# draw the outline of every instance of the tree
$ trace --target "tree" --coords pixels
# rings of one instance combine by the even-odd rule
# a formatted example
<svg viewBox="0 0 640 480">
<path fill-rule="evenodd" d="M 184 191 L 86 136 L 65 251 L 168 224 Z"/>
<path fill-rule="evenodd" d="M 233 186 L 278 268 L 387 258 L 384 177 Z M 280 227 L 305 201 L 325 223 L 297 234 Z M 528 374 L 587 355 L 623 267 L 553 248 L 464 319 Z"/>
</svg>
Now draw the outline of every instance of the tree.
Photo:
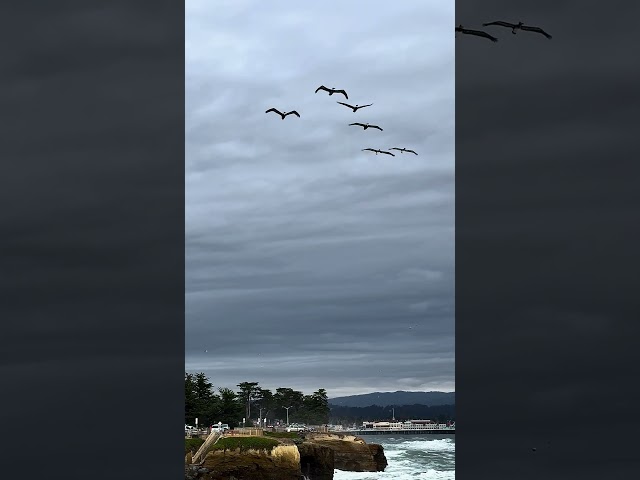
<svg viewBox="0 0 640 480">
<path fill-rule="evenodd" d="M 245 416 L 248 422 L 251 417 L 251 403 L 254 398 L 260 390 L 258 382 L 242 382 L 237 385 L 240 388 L 239 395 L 244 403 L 245 412 Z"/>
<path fill-rule="evenodd" d="M 275 393 L 268 389 L 261 388 L 257 382 L 243 382 L 238 384 L 240 391 L 236 392 L 229 388 L 219 388 L 215 392 L 212 384 L 203 372 L 194 374 L 185 372 L 185 423 L 193 425 L 197 417 L 200 425 L 209 425 L 219 422 L 228 423 L 233 429 L 240 423 L 244 412 L 245 419 L 250 425 L 252 413 L 257 417 L 254 405 L 261 409 L 261 418 L 282 419 L 288 417 L 290 422 L 306 422 L 312 424 L 327 424 L 330 417 L 338 417 L 345 421 L 355 416 L 360 417 L 365 416 L 369 419 L 374 419 L 378 416 L 387 416 L 382 407 L 374 406 L 358 409 L 343 407 L 329 407 L 326 389 L 321 388 L 306 397 L 302 392 L 289 388 L 282 387 L 276 389 Z M 449 412 L 443 409 L 432 412 L 436 414 Z M 416 406 L 426 408 L 430 407 Z"/>
<path fill-rule="evenodd" d="M 304 402 L 306 421 L 309 423 L 319 425 L 328 423 L 330 412 L 327 393 L 325 389 L 319 389 L 311 395 L 304 397 Z"/>
<path fill-rule="evenodd" d="M 217 415 L 218 421 L 229 424 L 231 428 L 237 427 L 242 418 L 243 405 L 234 391 L 226 387 L 218 388 L 219 396 L 219 400 L 217 404 Z"/>
<path fill-rule="evenodd" d="M 195 390 L 195 383 L 193 375 L 185 372 L 185 424 L 193 424 L 194 420 L 197 415 L 197 398 Z"/>
<path fill-rule="evenodd" d="M 303 420 L 308 423 L 317 425 L 328 423 L 330 411 L 326 390 L 320 388 L 319 390 L 310 395 L 305 396 L 304 399 Z"/>
<path fill-rule="evenodd" d="M 281 387 L 283 388 L 277 388 L 274 396 L 275 404 L 279 415 L 283 414 L 282 418 L 286 418 L 286 413 L 287 411 L 285 407 L 292 407 L 288 413 L 289 421 L 300 421 L 301 419 L 300 411 L 304 404 L 304 396 L 302 392 L 287 388 Z"/>
<path fill-rule="evenodd" d="M 208 425 L 212 421 L 211 416 L 212 404 L 214 401 L 213 386 L 205 374 L 201 372 L 194 375 L 194 390 L 196 407 L 195 416 L 199 418 L 199 423 L 202 425 Z"/>
<path fill-rule="evenodd" d="M 194 386 L 196 395 L 200 400 L 206 400 L 210 398 L 213 393 L 212 389 L 213 387 L 207 376 L 202 372 L 196 374 L 194 378 L 195 382 Z"/>
<path fill-rule="evenodd" d="M 261 418 L 269 418 L 269 414 L 273 412 L 275 405 L 275 401 L 273 393 L 268 389 L 259 388 L 256 394 L 255 401 L 257 405 L 261 410 Z"/>
</svg>

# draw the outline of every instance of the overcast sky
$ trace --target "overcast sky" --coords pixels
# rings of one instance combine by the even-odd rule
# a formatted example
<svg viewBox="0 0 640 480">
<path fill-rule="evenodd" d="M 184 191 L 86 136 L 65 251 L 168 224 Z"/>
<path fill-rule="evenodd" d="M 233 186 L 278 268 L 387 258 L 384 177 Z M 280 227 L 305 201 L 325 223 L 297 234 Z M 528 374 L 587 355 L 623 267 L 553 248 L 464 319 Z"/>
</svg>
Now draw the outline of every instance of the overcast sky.
<svg viewBox="0 0 640 480">
<path fill-rule="evenodd" d="M 454 34 L 454 2 L 431 1 L 314 3 L 310 2 L 232 0 L 215 2 L 186 0 L 186 370 L 206 372 L 215 386 L 233 387 L 241 381 L 257 381 L 266 388 L 285 386 L 308 392 L 326 387 L 330 397 L 376 391 L 413 390 L 454 391 Z M 355 113 L 336 102 L 346 99 L 314 90 L 321 85 L 346 89 L 351 104 L 374 104 Z M 416 150 L 419 155 L 397 152 L 395 157 L 360 151 L 367 147 L 385 149 L 398 146 Z M 301 118 L 264 113 L 269 107 L 300 112 Z M 384 132 L 347 125 L 356 121 L 378 124 Z"/>
<path fill-rule="evenodd" d="M 498 20 L 540 26 L 554 36 L 551 40 L 527 31 L 515 34 L 503 27 L 484 28 L 500 40 L 494 44 L 482 38 L 460 35 L 456 40 L 456 221 L 457 271 L 456 306 L 457 373 L 456 412 L 465 439 L 456 445 L 456 474 L 463 478 L 521 479 L 610 478 L 637 478 L 638 464 L 634 440 L 624 439 L 624 432 L 636 432 L 637 407 L 634 363 L 629 357 L 637 350 L 638 298 L 637 292 L 638 236 L 630 230 L 638 211 L 640 173 L 637 153 L 639 69 L 630 56 L 637 31 L 619 28 L 620 19 L 639 18 L 640 4 L 628 2 L 598 3 L 540 0 L 456 1 L 456 23 L 483 30 L 482 23 Z M 606 431 L 596 432 L 593 425 L 606 417 Z"/>
</svg>

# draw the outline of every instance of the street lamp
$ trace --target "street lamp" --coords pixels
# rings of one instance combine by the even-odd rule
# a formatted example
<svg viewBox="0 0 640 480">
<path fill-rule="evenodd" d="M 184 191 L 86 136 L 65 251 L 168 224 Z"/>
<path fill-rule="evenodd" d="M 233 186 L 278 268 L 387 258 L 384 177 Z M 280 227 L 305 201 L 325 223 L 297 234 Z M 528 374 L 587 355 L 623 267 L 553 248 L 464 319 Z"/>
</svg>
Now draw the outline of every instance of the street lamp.
<svg viewBox="0 0 640 480">
<path fill-rule="evenodd" d="M 287 407 L 282 407 L 285 408 L 287 411 L 287 415 L 286 419 L 287 417 L 286 423 L 288 427 L 289 425 L 289 409 L 293 407 L 291 406 Z"/>
</svg>

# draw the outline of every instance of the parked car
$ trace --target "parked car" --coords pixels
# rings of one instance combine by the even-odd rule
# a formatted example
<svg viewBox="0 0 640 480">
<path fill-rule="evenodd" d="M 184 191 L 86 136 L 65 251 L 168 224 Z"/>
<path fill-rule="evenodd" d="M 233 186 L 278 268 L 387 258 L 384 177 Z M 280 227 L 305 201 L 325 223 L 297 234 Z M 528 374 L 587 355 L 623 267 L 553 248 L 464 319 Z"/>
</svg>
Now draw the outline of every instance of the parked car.
<svg viewBox="0 0 640 480">
<path fill-rule="evenodd" d="M 229 425 L 225 423 L 226 424 L 215 424 L 211 425 L 211 431 L 220 431 L 224 432 L 230 429 Z"/>
</svg>

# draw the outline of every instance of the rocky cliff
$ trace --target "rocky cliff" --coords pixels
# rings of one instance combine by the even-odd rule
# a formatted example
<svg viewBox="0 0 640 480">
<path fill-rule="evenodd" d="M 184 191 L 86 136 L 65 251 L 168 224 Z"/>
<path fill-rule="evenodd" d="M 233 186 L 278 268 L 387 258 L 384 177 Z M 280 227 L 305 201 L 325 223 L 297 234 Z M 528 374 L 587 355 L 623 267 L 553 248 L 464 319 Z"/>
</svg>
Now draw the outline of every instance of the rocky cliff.
<svg viewBox="0 0 640 480">
<path fill-rule="evenodd" d="M 335 460 L 334 450 L 330 447 L 310 442 L 304 442 L 298 445 L 298 449 L 300 454 L 300 462 L 302 473 L 306 476 L 308 480 L 333 480 Z"/>
<path fill-rule="evenodd" d="M 367 444 L 373 456 L 374 461 L 377 466 L 377 471 L 384 471 L 388 464 L 386 457 L 384 453 L 384 450 L 382 446 L 378 444 Z"/>
<path fill-rule="evenodd" d="M 333 480 L 334 469 L 359 472 L 369 472 L 384 471 L 388 463 L 382 446 L 375 444 L 367 444 L 362 438 L 351 435 L 337 434 L 303 434 L 301 440 L 279 439 L 280 445 L 273 448 L 270 452 L 266 450 L 213 450 L 207 453 L 202 462 L 197 465 L 189 465 L 192 455 L 186 454 L 185 476 L 186 480 L 299 480 L 305 477 L 309 480 Z"/>
<path fill-rule="evenodd" d="M 188 466 L 185 473 L 185 479 L 212 480 L 299 480 L 303 477 L 300 468 L 300 453 L 295 445 L 284 445 L 273 448 L 270 452 L 262 450 L 214 450 L 207 453 L 202 464 Z"/>
<path fill-rule="evenodd" d="M 387 463 L 382 446 L 375 444 L 367 444 L 362 438 L 352 435 L 319 433 L 317 434 L 307 434 L 304 436 L 307 443 L 328 448 L 333 451 L 334 461 L 334 468 L 339 470 L 361 472 L 369 472 L 384 471 L 387 465 Z M 316 480 L 315 478 L 310 476 L 310 480 Z M 317 479 L 325 480 L 324 476 Z M 302 465 L 304 474 L 304 465 Z"/>
</svg>

